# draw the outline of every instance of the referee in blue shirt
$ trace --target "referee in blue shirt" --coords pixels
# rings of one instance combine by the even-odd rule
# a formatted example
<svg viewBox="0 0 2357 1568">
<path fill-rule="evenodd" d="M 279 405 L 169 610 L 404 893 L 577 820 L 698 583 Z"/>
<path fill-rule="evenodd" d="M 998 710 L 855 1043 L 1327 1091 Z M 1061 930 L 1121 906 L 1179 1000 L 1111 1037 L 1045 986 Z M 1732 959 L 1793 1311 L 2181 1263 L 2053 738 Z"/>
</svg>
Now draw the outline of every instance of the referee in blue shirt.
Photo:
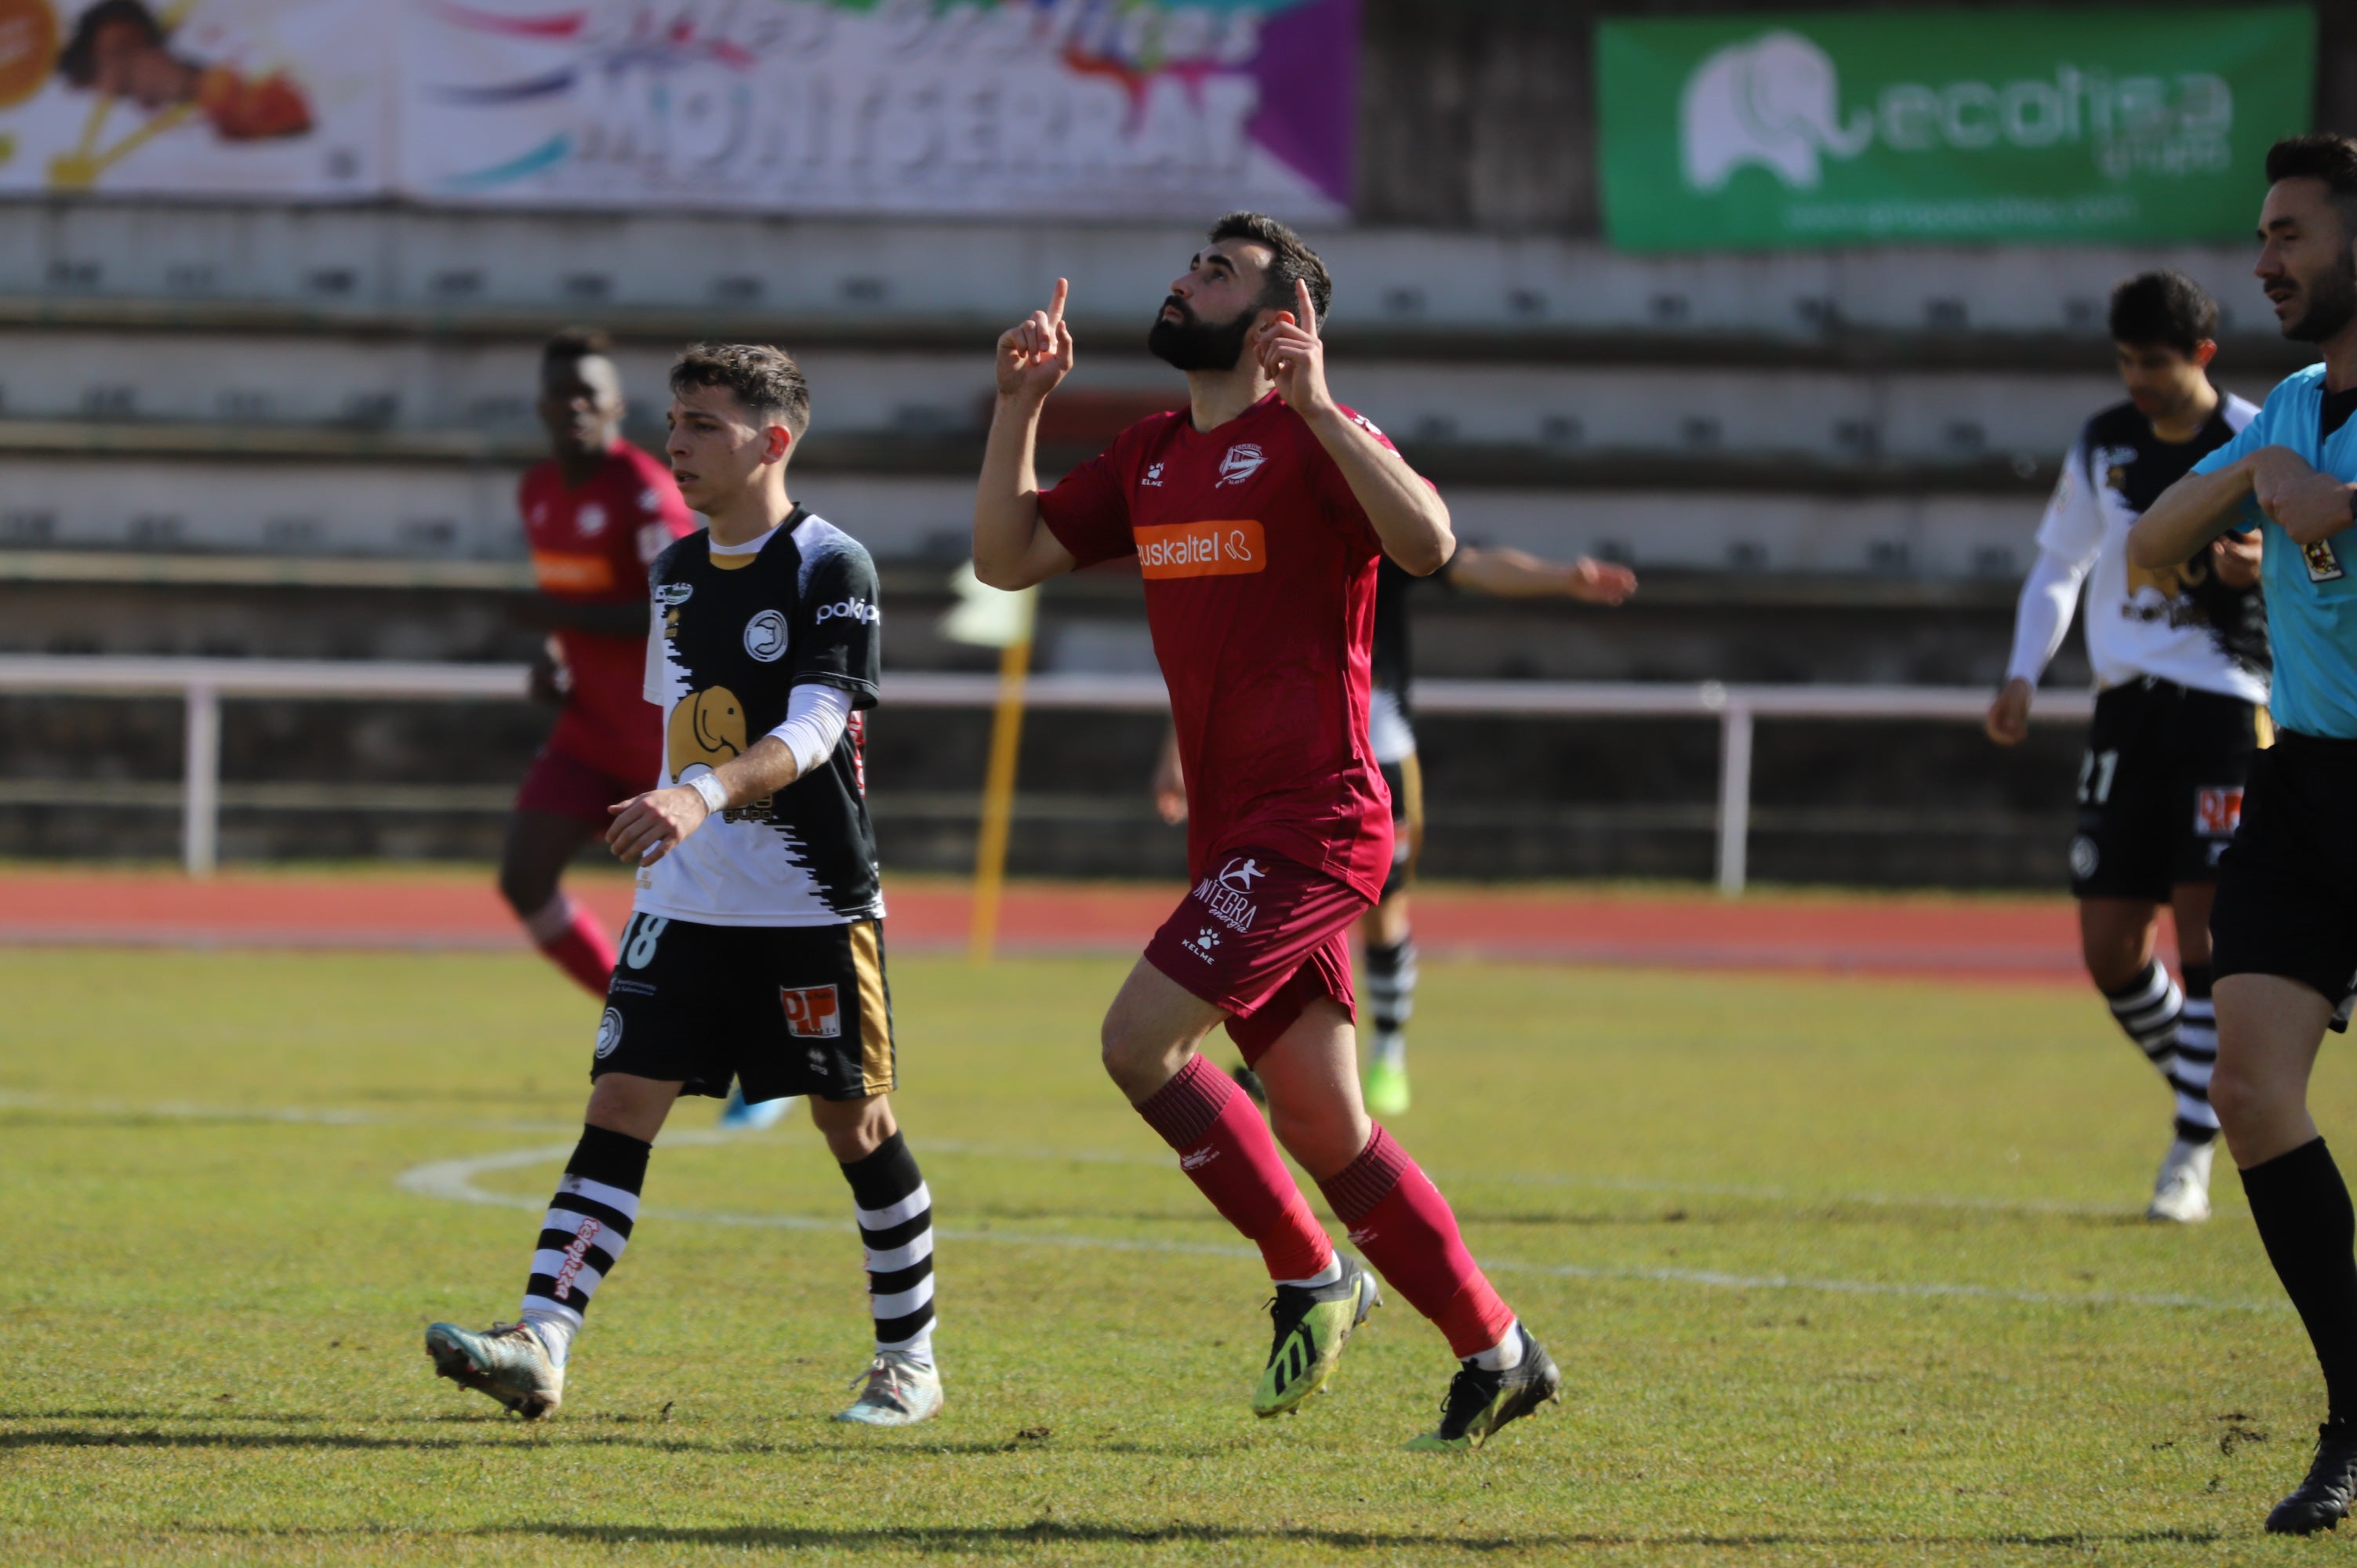
<svg viewBox="0 0 2357 1568">
<path fill-rule="evenodd" d="M 2160 496 L 2131 531 L 2127 551 L 2135 564 L 2156 569 L 2185 562 L 2226 531 L 2267 532 L 2262 572 L 2276 670 L 2271 704 L 2278 739 L 2252 764 L 2238 832 L 2223 856 L 2211 919 L 2220 1050 L 2211 1094 L 2265 1246 L 2313 1342 L 2327 1387 L 2328 1412 L 2307 1478 L 2269 1514 L 2268 1531 L 2304 1534 L 2335 1527 L 2357 1497 L 2357 1234 L 2349 1190 L 2307 1107 L 2307 1086 L 2326 1030 L 2344 1030 L 2357 990 L 2357 140 L 2320 134 L 2285 139 L 2268 152 L 2256 270 L 2286 338 L 2316 345 L 2325 360 L 2284 380 L 2244 429 Z"/>
</svg>

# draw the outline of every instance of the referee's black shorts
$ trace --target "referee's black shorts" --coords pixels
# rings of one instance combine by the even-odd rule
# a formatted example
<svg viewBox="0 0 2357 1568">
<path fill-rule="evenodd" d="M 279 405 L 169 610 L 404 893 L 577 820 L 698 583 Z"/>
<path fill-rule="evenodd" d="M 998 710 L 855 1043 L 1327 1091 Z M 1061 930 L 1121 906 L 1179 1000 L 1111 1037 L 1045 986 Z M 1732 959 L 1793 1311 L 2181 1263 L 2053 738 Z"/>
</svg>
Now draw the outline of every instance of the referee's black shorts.
<svg viewBox="0 0 2357 1568">
<path fill-rule="evenodd" d="M 2254 757 L 2238 829 L 2222 858 L 2211 921 L 2214 974 L 2220 978 L 2237 973 L 2275 974 L 2308 984 L 2337 1007 L 2333 1028 L 2344 1028 L 2357 988 L 2357 838 L 2349 832 L 2351 802 L 2357 800 L 2357 740 L 2328 739 L 2279 729 L 2273 746 Z"/>
</svg>

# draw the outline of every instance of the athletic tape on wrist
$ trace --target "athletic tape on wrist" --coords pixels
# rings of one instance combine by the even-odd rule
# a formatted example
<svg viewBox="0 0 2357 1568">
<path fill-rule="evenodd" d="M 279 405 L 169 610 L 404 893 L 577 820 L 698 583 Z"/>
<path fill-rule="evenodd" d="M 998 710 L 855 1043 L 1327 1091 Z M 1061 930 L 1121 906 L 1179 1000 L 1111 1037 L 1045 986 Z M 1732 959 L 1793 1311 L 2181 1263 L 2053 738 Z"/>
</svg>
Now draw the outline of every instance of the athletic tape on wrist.
<svg viewBox="0 0 2357 1568">
<path fill-rule="evenodd" d="M 726 810 L 729 804 L 728 794 L 726 789 L 718 784 L 716 775 L 708 772 L 685 781 L 705 802 L 709 811 L 716 813 Z"/>
</svg>

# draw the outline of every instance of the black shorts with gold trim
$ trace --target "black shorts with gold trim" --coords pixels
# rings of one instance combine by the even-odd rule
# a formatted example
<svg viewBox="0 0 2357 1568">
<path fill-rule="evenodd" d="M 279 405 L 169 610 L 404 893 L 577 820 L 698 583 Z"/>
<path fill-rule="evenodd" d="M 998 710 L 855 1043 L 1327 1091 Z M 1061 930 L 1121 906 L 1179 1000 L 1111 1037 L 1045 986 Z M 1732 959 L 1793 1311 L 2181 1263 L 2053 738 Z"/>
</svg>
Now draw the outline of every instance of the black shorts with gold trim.
<svg viewBox="0 0 2357 1568">
<path fill-rule="evenodd" d="M 895 1052 L 880 921 L 869 920 L 817 927 L 716 926 L 637 913 L 626 927 L 606 1009 L 597 1031 L 592 1079 L 613 1071 L 684 1085 L 683 1093 L 721 1097 L 737 1079 L 749 1102 L 798 1094 L 845 1101 L 884 1093 L 895 1088 Z"/>
</svg>

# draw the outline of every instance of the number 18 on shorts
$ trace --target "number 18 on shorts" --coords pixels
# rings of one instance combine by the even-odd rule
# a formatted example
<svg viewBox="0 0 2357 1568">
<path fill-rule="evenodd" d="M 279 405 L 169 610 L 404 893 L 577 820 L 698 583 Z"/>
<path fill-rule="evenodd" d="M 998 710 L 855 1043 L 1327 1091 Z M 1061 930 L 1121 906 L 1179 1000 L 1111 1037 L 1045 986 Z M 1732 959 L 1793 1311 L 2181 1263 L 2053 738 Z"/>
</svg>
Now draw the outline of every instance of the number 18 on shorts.
<svg viewBox="0 0 2357 1568">
<path fill-rule="evenodd" d="M 684 1093 L 721 1096 L 739 1079 L 748 1101 L 807 1094 L 848 1101 L 888 1092 L 895 1085 L 895 1056 L 880 921 L 807 927 L 716 926 L 638 913 L 625 929 L 619 962 L 597 1037 L 592 1078 L 617 1071 L 684 1085 Z"/>
</svg>

